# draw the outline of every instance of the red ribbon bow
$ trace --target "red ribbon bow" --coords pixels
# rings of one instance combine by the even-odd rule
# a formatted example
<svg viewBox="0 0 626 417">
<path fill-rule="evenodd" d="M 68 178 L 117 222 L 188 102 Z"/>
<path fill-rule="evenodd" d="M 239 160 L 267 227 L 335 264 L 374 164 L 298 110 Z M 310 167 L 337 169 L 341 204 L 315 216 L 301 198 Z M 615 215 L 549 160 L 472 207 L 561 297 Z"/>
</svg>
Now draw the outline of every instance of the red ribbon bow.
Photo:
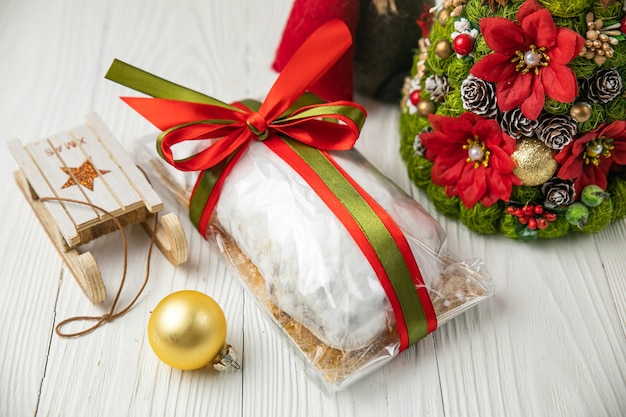
<svg viewBox="0 0 626 417">
<path fill-rule="evenodd" d="M 310 93 L 303 95 L 304 91 L 327 71 L 345 52 L 351 44 L 351 35 L 344 23 L 338 20 L 333 20 L 324 25 L 310 37 L 294 55 L 279 76 L 258 110 L 254 112 L 255 102 L 249 101 L 238 102 L 230 105 L 211 98 L 213 104 L 157 98 L 124 97 L 124 101 L 163 131 L 159 139 L 159 153 L 171 164 L 180 170 L 191 171 L 205 170 L 214 167 L 232 155 L 241 151 L 253 140 L 270 140 L 275 134 L 282 134 L 310 146 L 324 150 L 346 150 L 352 148 L 357 139 L 366 115 L 365 110 L 357 104 L 349 101 L 325 102 Z M 171 148 L 182 141 L 216 139 L 209 147 L 186 159 L 175 159 Z"/>
</svg>

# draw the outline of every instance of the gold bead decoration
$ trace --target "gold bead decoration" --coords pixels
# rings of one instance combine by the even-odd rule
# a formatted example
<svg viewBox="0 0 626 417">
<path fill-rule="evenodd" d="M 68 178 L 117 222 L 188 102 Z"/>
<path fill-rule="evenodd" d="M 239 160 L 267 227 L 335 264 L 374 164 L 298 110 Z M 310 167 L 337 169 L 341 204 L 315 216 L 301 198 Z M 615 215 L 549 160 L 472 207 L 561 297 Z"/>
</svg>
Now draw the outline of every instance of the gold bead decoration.
<svg viewBox="0 0 626 417">
<path fill-rule="evenodd" d="M 423 117 L 427 117 L 428 115 L 433 113 L 436 111 L 436 107 L 435 103 L 431 100 L 422 100 L 418 102 L 416 106 L 418 114 Z"/>
<path fill-rule="evenodd" d="M 158 358 L 171 367 L 183 370 L 192 370 L 201 368 L 213 362 L 215 369 L 222 370 L 231 365 L 236 367 L 236 352 L 225 341 L 227 329 L 226 320 L 223 312 L 219 305 L 210 296 L 196 291 L 186 290 L 173 293 L 164 298 L 153 310 L 148 323 L 148 337 L 150 345 Z"/>
<path fill-rule="evenodd" d="M 450 11 L 451 10 L 443 8 L 445 9 L 440 10 L 438 14 L 437 15 L 437 21 L 441 26 L 445 26 L 450 17 Z"/>
<path fill-rule="evenodd" d="M 554 158 L 554 152 L 542 142 L 536 139 L 525 139 L 517 141 L 516 149 L 511 156 L 515 166 L 513 173 L 522 181 L 523 185 L 530 186 L 534 186 L 541 185 L 552 177 L 556 171 L 558 165 Z"/>
<path fill-rule="evenodd" d="M 575 121 L 579 123 L 583 123 L 589 120 L 592 114 L 592 109 L 590 104 L 584 102 L 580 102 L 573 105 L 570 110 L 570 115 Z"/>
<path fill-rule="evenodd" d="M 618 45 L 618 37 L 622 35 L 620 22 L 615 23 L 605 26 L 603 20 L 596 19 L 593 12 L 588 12 L 585 17 L 587 29 L 584 45 L 579 55 L 594 61 L 597 65 L 601 65 L 605 63 L 607 58 L 613 57 L 614 53 L 613 46 Z"/>
<path fill-rule="evenodd" d="M 451 56 L 451 55 L 453 51 L 451 43 L 447 40 L 446 39 L 442 39 L 438 41 L 437 42 L 434 47 L 434 51 L 437 56 L 442 59 L 446 59 Z"/>
</svg>

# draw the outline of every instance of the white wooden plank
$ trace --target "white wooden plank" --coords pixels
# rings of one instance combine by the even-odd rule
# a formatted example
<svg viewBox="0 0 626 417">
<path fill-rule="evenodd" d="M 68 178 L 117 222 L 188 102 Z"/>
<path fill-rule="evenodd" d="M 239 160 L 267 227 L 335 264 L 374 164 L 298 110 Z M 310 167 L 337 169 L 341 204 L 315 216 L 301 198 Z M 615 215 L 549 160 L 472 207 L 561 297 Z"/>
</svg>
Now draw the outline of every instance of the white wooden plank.
<svg viewBox="0 0 626 417">
<path fill-rule="evenodd" d="M 10 171 L 1 171 L 5 184 L 0 189 L 0 214 L 2 218 L 0 229 L 0 260 L 3 266 L 3 271 L 0 275 L 0 303 L 2 310 L 0 317 L 0 326 L 6 334 L 0 339 L 0 416 L 35 416 L 41 382 L 44 378 L 51 333 L 54 321 L 54 311 L 59 284 L 62 262 L 31 209 L 22 196 L 17 186 L 11 181 Z M 7 158 L 2 160 L 3 164 L 8 167 L 11 161 Z"/>
<path fill-rule="evenodd" d="M 626 408 L 626 370 L 623 321 L 626 296 L 623 287 L 626 264 L 623 222 L 600 234 L 529 244 L 475 235 L 454 221 L 438 216 L 448 232 L 450 249 L 462 256 L 483 256 L 496 282 L 497 294 L 491 301 L 439 328 L 430 345 L 419 344 L 383 370 L 340 394 L 325 398 L 304 376 L 249 299 L 242 308 L 240 292 L 212 249 L 190 228 L 190 262 L 176 269 L 155 256 L 154 276 L 139 304 L 125 317 L 84 338 L 66 341 L 53 337 L 50 344 L 51 322 L 75 314 L 101 314 L 107 308 L 89 306 L 72 279 L 56 280 L 61 263 L 32 215 L 22 215 L 27 208 L 15 186 L 0 188 L 0 213 L 5 223 L 0 229 L 0 262 L 9 268 L 0 277 L 0 300 L 7 308 L 0 321 L 10 336 L 0 339 L 0 416 L 42 415 L 271 416 L 422 416 L 620 416 Z M 101 79 L 114 56 L 227 101 L 248 97 L 262 98 L 275 75 L 268 69 L 292 0 L 265 2 L 211 2 L 192 0 L 176 3 L 141 0 L 114 0 L 107 2 L 8 0 L 0 2 L 0 55 L 0 80 L 8 80 L 0 97 L 0 123 L 9 137 L 37 137 L 70 126 L 90 108 L 99 111 L 130 150 L 133 139 L 153 128 L 116 99 L 132 92 Z M 146 343 L 144 331 L 150 309 L 167 293 L 182 288 L 197 288 L 217 297 L 227 312 L 229 334 L 244 355 L 242 372 L 218 376 L 210 373 L 173 371 L 156 360 Z M 389 126 L 398 115 L 394 109 L 366 101 L 369 116 L 361 149 L 380 169 L 405 186 L 408 182 L 397 154 L 396 131 Z M 110 235 L 91 244 L 109 289 L 116 286 L 120 265 L 118 235 Z M 131 252 L 139 258 L 147 238 L 131 227 Z M 0 151 L 0 178 L 10 178 L 15 161 Z M 141 277 L 142 261 L 132 256 L 129 276 Z M 128 300 L 138 282 L 131 278 L 123 300 Z M 54 312 L 55 291 L 59 285 L 59 301 Z M 415 196 L 425 202 L 423 192 Z"/>
<path fill-rule="evenodd" d="M 115 160 L 109 152 L 103 145 L 93 131 L 85 125 L 81 125 L 73 128 L 69 132 L 73 139 L 78 142 L 83 154 L 88 155 L 96 169 L 109 171 L 105 175 L 101 175 L 99 179 L 116 202 L 118 206 L 111 206 L 113 214 L 117 214 L 127 210 L 132 210 L 142 206 L 143 202 L 120 168 Z"/>
<path fill-rule="evenodd" d="M 59 197 L 50 186 L 38 167 L 29 154 L 25 151 L 18 139 L 8 142 L 9 149 L 18 163 L 38 197 L 46 196 L 51 197 Z M 66 241 L 69 247 L 73 247 L 78 243 L 79 239 L 77 228 L 72 218 L 70 218 L 62 202 L 44 202 L 44 204 L 57 221 L 59 230 Z"/>
<path fill-rule="evenodd" d="M 529 415 L 545 415 L 544 410 L 550 410 L 550 416 L 618 415 L 623 405 L 626 341 L 623 336 L 602 271 L 599 257 L 591 255 L 596 251 L 592 236 L 574 236 L 560 242 L 536 242 L 530 245 L 500 237 L 486 238 L 474 235 L 465 230 L 459 230 L 457 245 L 488 254 L 488 266 L 495 275 L 497 290 L 493 300 L 465 314 L 439 330 L 436 336 L 444 402 L 448 415 L 461 416 L 490 415 L 524 416 Z M 449 230 L 463 229 L 452 224 Z"/>
<path fill-rule="evenodd" d="M 97 53 L 99 42 L 91 35 L 102 32 L 102 18 L 105 14 L 105 7 L 92 3 L 89 15 L 81 14 L 87 7 L 76 1 L 35 2 L 16 0 L 2 0 L 0 4 L 0 53 L 4 58 L 0 63 L 2 94 L 0 98 L 0 151 L 0 263 L 4 266 L 0 277 L 0 303 L 2 307 L 0 327 L 5 333 L 0 340 L 0 416 L 36 416 L 40 408 L 41 386 L 48 372 L 56 366 L 48 357 L 55 319 L 55 307 L 59 290 L 64 287 L 76 291 L 75 299 L 80 305 L 89 304 L 70 275 L 63 276 L 63 263 L 12 178 L 13 173 L 19 166 L 6 148 L 7 140 L 17 137 L 32 140 L 70 126 L 82 117 L 92 103 L 98 68 Z M 69 409 L 61 415 L 75 415 Z"/>
<path fill-rule="evenodd" d="M 94 112 L 86 116 L 88 125 L 99 140 L 102 146 L 113 156 L 121 170 L 134 187 L 136 192 L 141 196 L 149 212 L 153 213 L 162 210 L 163 204 L 161 199 L 152 188 L 145 176 L 137 167 L 125 150 L 119 143 L 109 129 Z"/>
<path fill-rule="evenodd" d="M 74 199 L 82 201 L 88 201 L 79 186 L 63 187 L 71 177 L 61 170 L 65 166 L 64 162 L 57 156 L 59 155 L 50 141 L 46 139 L 28 143 L 24 146 L 44 175 L 50 187 L 58 197 Z M 82 205 L 74 205 L 66 207 L 68 214 L 77 227 L 98 220 L 98 215 L 92 208 Z M 38 197 L 44 197 L 44 194 Z"/>
<path fill-rule="evenodd" d="M 600 249 L 599 253 L 610 290 L 615 308 L 619 316 L 624 334 L 626 335 L 626 271 L 624 268 L 624 260 L 626 249 L 626 242 L 623 240 L 626 235 L 626 220 L 622 219 L 610 225 L 607 229 L 595 236 Z"/>
<path fill-rule="evenodd" d="M 71 174 L 75 184 L 63 190 L 72 188 L 79 191 L 83 196 L 83 200 L 91 203 L 103 208 L 108 211 L 114 212 L 120 209 L 120 204 L 111 193 L 108 188 L 103 182 L 103 177 L 114 173 L 116 167 L 105 162 L 101 165 L 97 165 L 89 154 L 85 152 L 85 148 L 81 146 L 86 139 L 82 137 L 76 138 L 66 131 L 49 136 L 49 142 L 54 148 L 57 156 L 64 166 Z M 92 168 L 83 172 L 84 164 L 90 164 Z M 98 210 L 96 210 L 99 219 L 105 215 Z M 91 222 L 85 222 L 86 227 Z M 82 172 L 75 172 L 78 168 Z M 93 171 L 89 175 L 86 171 Z M 81 175 L 88 178 L 80 178 Z M 95 174 L 95 178 L 90 176 Z M 81 181 L 87 181 L 82 184 Z M 66 186 L 64 182 L 63 187 Z"/>
</svg>

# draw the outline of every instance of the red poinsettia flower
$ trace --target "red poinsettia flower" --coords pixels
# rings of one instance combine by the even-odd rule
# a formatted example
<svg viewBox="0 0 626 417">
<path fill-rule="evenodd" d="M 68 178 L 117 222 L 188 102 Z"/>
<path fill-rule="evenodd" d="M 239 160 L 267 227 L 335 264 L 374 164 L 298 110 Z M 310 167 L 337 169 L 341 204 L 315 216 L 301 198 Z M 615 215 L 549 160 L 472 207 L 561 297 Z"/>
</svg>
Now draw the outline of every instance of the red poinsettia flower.
<svg viewBox="0 0 626 417">
<path fill-rule="evenodd" d="M 578 84 L 574 71 L 566 65 L 578 55 L 584 43 L 582 36 L 570 29 L 556 26 L 549 11 L 534 0 L 526 0 L 517 12 L 517 24 L 505 18 L 498 17 L 481 19 L 479 23 L 481 32 L 488 46 L 494 51 L 477 62 L 471 70 L 471 74 L 486 81 L 496 83 L 496 95 L 498 106 L 501 111 L 508 111 L 520 106 L 523 114 L 529 119 L 536 120 L 543 109 L 546 95 L 557 101 L 567 103 L 573 101 L 578 93 Z"/>
<path fill-rule="evenodd" d="M 467 112 L 458 117 L 452 117 L 429 115 L 429 119 L 434 131 L 419 135 L 426 149 L 426 157 L 434 162 L 431 174 L 433 183 L 444 186 L 448 196 L 458 195 L 467 208 L 471 208 L 479 201 L 487 207 L 500 200 L 508 201 L 513 185 L 520 185 L 521 181 L 512 172 L 515 166 L 510 157 L 515 149 L 515 140 L 502 132 L 496 120 L 483 118 L 470 112 Z"/>
<path fill-rule="evenodd" d="M 588 132 L 565 147 L 556 155 L 555 160 L 562 165 L 557 175 L 560 179 L 574 179 L 575 188 L 579 193 L 586 185 L 595 184 L 603 189 L 607 188 L 607 175 L 614 166 L 626 166 L 626 121 L 620 120 L 608 125 L 604 124 L 595 130 Z"/>
</svg>

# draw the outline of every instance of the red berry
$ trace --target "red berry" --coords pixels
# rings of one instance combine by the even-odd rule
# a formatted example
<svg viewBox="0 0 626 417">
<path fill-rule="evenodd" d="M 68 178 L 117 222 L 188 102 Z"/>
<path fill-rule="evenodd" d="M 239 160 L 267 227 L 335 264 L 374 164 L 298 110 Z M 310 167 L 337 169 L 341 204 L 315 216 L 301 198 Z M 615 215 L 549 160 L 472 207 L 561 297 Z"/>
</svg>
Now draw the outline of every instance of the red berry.
<svg viewBox="0 0 626 417">
<path fill-rule="evenodd" d="M 528 223 L 528 218 L 526 217 L 520 217 L 518 221 L 519 221 L 520 224 L 525 225 Z"/>
<path fill-rule="evenodd" d="M 626 16 L 622 18 L 620 24 L 621 22 L 621 31 L 622 33 L 626 33 Z"/>
<path fill-rule="evenodd" d="M 537 222 L 534 217 L 530 217 L 528 220 L 528 227 L 533 230 L 537 228 Z"/>
<path fill-rule="evenodd" d="M 421 95 L 421 91 L 419 90 L 415 90 L 410 93 L 410 99 L 411 103 L 415 105 L 420 101 Z"/>
<path fill-rule="evenodd" d="M 515 215 L 515 211 L 516 211 L 515 207 L 511 206 L 508 206 L 506 209 L 506 213 L 510 215 Z"/>
<path fill-rule="evenodd" d="M 544 218 L 541 218 L 537 219 L 537 227 L 542 230 L 546 229 L 548 226 L 548 221 Z"/>
<path fill-rule="evenodd" d="M 530 216 L 534 214 L 534 206 L 530 205 L 528 205 L 524 207 L 523 212 L 526 216 Z"/>
<path fill-rule="evenodd" d="M 474 38 L 470 35 L 466 33 L 462 33 L 457 35 L 454 40 L 452 45 L 455 52 L 460 55 L 464 56 L 468 55 L 473 52 L 474 48 Z"/>
<path fill-rule="evenodd" d="M 555 221 L 557 217 L 556 213 L 547 212 L 543 214 L 543 218 L 550 222 L 551 222 Z"/>
<path fill-rule="evenodd" d="M 542 206 L 537 205 L 537 206 L 534 207 L 534 213 L 537 214 L 542 214 L 543 212 L 544 211 Z"/>
<path fill-rule="evenodd" d="M 514 213 L 516 217 L 521 217 L 523 216 L 523 212 L 521 208 L 516 208 Z"/>
</svg>

